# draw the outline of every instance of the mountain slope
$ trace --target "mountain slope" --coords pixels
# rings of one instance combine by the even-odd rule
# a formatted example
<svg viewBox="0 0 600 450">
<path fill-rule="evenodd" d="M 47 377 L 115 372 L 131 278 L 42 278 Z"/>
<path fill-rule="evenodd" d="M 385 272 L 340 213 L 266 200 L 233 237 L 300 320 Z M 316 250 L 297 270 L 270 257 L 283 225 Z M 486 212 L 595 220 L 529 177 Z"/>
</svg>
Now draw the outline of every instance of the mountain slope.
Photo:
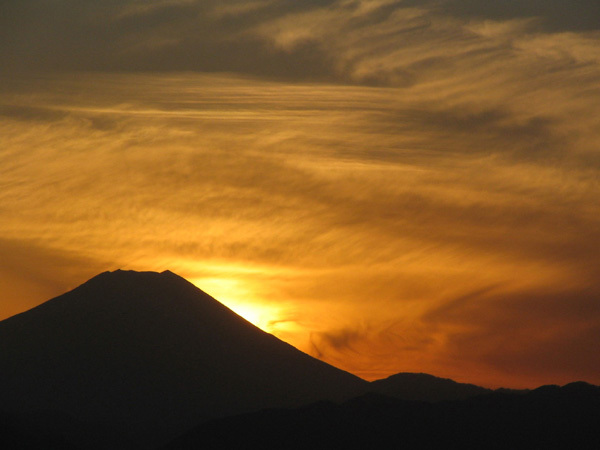
<svg viewBox="0 0 600 450">
<path fill-rule="evenodd" d="M 365 389 L 367 382 L 315 359 L 257 328 L 182 278 L 168 271 L 161 273 L 116 271 L 101 274 L 75 289 L 26 312 L 0 322 L 0 408 L 9 411 L 56 410 L 75 416 L 79 420 L 104 424 L 111 434 L 119 434 L 122 428 L 130 441 L 145 445 L 158 443 L 205 419 L 273 407 L 291 407 L 324 399 L 339 400 L 348 398 Z"/>
</svg>

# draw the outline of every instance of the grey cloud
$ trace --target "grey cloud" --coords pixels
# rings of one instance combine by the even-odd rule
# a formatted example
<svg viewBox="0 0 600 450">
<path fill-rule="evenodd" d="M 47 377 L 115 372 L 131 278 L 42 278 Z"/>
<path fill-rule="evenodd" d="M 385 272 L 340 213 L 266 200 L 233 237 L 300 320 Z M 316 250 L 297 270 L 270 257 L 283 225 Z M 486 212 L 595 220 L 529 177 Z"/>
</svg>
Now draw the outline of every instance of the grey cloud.
<svg viewBox="0 0 600 450">
<path fill-rule="evenodd" d="M 600 29 L 600 3 L 594 0 L 498 0 L 492 1 L 470 0 L 447 0 L 441 2 L 439 8 L 443 11 L 457 16 L 498 20 L 503 20 L 517 18 L 539 18 L 543 29 L 547 31 L 588 31 Z M 416 3 L 430 3 L 426 0 L 422 2 L 416 1 Z"/>
<path fill-rule="evenodd" d="M 568 140 L 561 132 L 561 122 L 555 117 L 548 115 L 540 115 L 522 118 L 517 113 L 499 105 L 493 105 L 483 108 L 468 104 L 447 106 L 437 105 L 421 105 L 407 106 L 403 109 L 387 111 L 384 115 L 377 112 L 367 124 L 374 132 L 386 133 L 387 137 L 395 135 L 402 137 L 419 130 L 419 135 L 424 137 L 428 142 L 421 143 L 431 152 L 465 154 L 497 154 L 509 159 L 538 161 L 558 158 L 567 151 L 564 143 Z M 400 152 L 379 152 L 375 151 L 360 157 L 394 161 L 405 156 Z"/>
<path fill-rule="evenodd" d="M 439 12 L 457 17 L 494 20 L 505 20 L 526 18 L 531 19 L 537 19 L 539 29 L 549 32 L 574 31 L 592 31 L 600 29 L 600 3 L 594 0 L 497 0 L 493 1 L 471 0 L 405 0 L 398 2 L 404 5 L 427 7 Z"/>
<path fill-rule="evenodd" d="M 1 37 L 0 56 L 3 70 L 8 72 L 36 70 L 165 71 L 197 70 L 202 71 L 231 71 L 269 77 L 291 79 L 326 79 L 331 76 L 332 69 L 330 63 L 317 44 L 309 42 L 293 51 L 276 50 L 268 43 L 248 33 L 249 29 L 259 22 L 304 9 L 324 5 L 329 2 L 272 2 L 263 7 L 234 15 L 216 16 L 213 9 L 222 2 L 166 2 L 151 8 L 141 8 L 143 2 L 89 2 L 63 0 L 49 3 L 37 0 L 5 1 L 0 20 Z"/>
<path fill-rule="evenodd" d="M 11 118 L 9 119 L 28 121 L 54 121 L 62 119 L 68 115 L 65 111 L 42 107 L 18 105 L 2 104 L 0 102 L 0 117 Z"/>
<path fill-rule="evenodd" d="M 359 341 L 367 339 L 367 333 L 363 330 L 344 328 L 346 329 L 339 330 L 316 333 L 311 333 L 310 338 L 312 352 L 318 357 L 322 357 L 332 350 L 340 352 L 354 351 L 353 344 Z"/>
<path fill-rule="evenodd" d="M 425 58 L 420 67 L 386 67 L 357 76 L 353 71 L 356 65 L 373 55 L 390 54 L 423 33 L 427 33 L 431 25 L 430 19 L 442 14 L 470 17 L 501 19 L 541 14 L 552 27 L 582 30 L 592 29 L 599 16 L 597 4 L 580 0 L 580 8 L 559 1 L 553 2 L 544 10 L 541 0 L 529 0 L 525 2 L 486 2 L 459 0 L 435 3 L 425 0 L 387 2 L 364 11 L 359 9 L 361 2 L 319 1 L 267 1 L 246 9 L 247 1 L 182 1 L 146 2 L 130 0 L 121 2 L 111 0 L 97 1 L 58 0 L 53 2 L 37 0 L 6 0 L 0 7 L 0 49 L 1 71 L 9 74 L 27 71 L 177 71 L 234 72 L 276 79 L 343 82 L 376 85 L 410 86 L 415 83 L 415 76 L 431 58 Z M 308 13 L 328 13 L 339 19 L 320 36 L 308 36 L 301 42 L 284 50 L 256 31 L 260 26 Z M 423 7 L 423 14 L 408 26 L 398 27 L 394 14 L 410 6 Z M 352 45 L 354 51 L 365 45 L 353 58 L 348 59 L 340 45 Z M 233 7 L 229 13 L 218 12 L 227 7 Z M 359 42 L 352 36 L 362 36 Z"/>
<path fill-rule="evenodd" d="M 365 350 L 371 348 L 373 352 L 393 353 L 399 350 L 405 352 L 422 351 L 435 343 L 434 339 L 419 329 L 419 325 L 411 324 L 402 319 L 394 318 L 386 321 L 373 321 L 343 328 L 311 333 L 310 338 L 311 348 L 314 354 L 320 357 L 337 353 L 342 354 L 355 353 L 364 355 Z"/>
</svg>

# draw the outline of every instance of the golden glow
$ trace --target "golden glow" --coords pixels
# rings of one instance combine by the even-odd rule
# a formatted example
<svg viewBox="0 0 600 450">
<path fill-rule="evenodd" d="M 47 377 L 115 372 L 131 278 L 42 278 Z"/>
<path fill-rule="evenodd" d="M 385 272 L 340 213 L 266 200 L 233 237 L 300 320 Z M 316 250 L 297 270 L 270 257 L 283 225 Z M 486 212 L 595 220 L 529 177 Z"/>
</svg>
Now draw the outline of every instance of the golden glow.
<svg viewBox="0 0 600 450">
<path fill-rule="evenodd" d="M 102 271 L 119 268 L 176 272 L 261 328 L 326 361 L 372 380 L 402 371 L 425 371 L 470 382 L 517 387 L 582 379 L 600 383 L 597 357 L 600 289 L 600 157 L 600 37 L 597 30 L 543 29 L 537 19 L 515 17 L 505 20 L 460 16 L 389 0 L 335 1 L 325 8 L 312 5 L 259 18 L 272 1 L 208 7 L 210 14 L 173 14 L 173 20 L 201 20 L 182 27 L 169 23 L 145 29 L 143 20 L 157 11 L 125 2 L 112 23 L 118 30 L 120 17 L 135 17 L 140 35 L 124 29 L 105 53 L 94 51 L 94 64 L 119 71 L 26 75 L 0 77 L 0 277 L 2 318 L 57 295 Z M 189 67 L 178 55 L 199 55 L 192 63 L 203 65 L 204 41 L 228 47 L 240 42 L 244 53 L 222 51 L 215 67 Z M 240 23 L 252 16 L 243 32 L 222 34 L 214 18 L 236 16 Z M 37 47 L 24 57 L 28 64 L 55 57 L 51 51 L 36 59 Z M 186 72 L 152 65 L 164 60 Z M 191 37 L 199 29 L 213 30 L 216 35 Z M 85 63 L 85 55 L 72 55 L 74 65 Z M 197 0 L 165 3 L 193 7 Z M 82 47 L 55 48 L 57 54 Z M 159 73 L 141 73 L 139 69 L 156 68 Z M 20 44 L 36 41 L 26 34 Z M 239 74 L 215 72 L 235 68 Z"/>
<path fill-rule="evenodd" d="M 258 327 L 270 333 L 276 333 L 277 328 L 276 324 L 278 320 L 278 308 L 261 303 L 252 297 L 249 290 L 243 286 L 241 282 L 237 280 L 229 278 L 198 278 L 190 281 L 210 295 L 218 300 L 233 311 Z"/>
</svg>

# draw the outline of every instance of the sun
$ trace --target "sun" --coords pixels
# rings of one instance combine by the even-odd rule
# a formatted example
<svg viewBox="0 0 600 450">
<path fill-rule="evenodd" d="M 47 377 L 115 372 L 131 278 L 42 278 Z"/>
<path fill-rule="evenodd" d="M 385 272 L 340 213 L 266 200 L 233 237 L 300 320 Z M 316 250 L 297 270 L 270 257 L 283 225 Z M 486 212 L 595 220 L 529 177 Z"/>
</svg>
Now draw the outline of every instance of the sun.
<svg viewBox="0 0 600 450">
<path fill-rule="evenodd" d="M 280 311 L 276 306 L 260 302 L 255 298 L 251 289 L 240 281 L 229 278 L 221 277 L 208 277 L 204 278 L 196 278 L 189 281 L 210 295 L 236 313 L 256 326 L 267 332 L 272 333 L 276 331 L 276 324 L 280 323 Z"/>
</svg>

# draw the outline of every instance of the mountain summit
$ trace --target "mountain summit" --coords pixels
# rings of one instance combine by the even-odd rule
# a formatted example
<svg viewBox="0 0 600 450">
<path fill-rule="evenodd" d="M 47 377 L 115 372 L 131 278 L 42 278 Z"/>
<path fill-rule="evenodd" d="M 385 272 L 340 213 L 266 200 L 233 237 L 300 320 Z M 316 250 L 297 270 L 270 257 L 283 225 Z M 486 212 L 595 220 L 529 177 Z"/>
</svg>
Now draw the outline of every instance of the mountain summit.
<svg viewBox="0 0 600 450">
<path fill-rule="evenodd" d="M 323 399 L 338 400 L 347 399 L 366 388 L 367 382 L 313 358 L 256 327 L 184 279 L 168 271 L 162 273 L 122 271 L 101 273 L 82 285 L 33 309 L 0 322 L 0 406 L 7 412 L 56 411 L 70 415 L 86 423 L 101 424 L 113 435 L 117 429 L 126 429 L 130 439 L 143 445 L 160 443 L 205 419 L 275 407 L 292 407 Z"/>
</svg>

